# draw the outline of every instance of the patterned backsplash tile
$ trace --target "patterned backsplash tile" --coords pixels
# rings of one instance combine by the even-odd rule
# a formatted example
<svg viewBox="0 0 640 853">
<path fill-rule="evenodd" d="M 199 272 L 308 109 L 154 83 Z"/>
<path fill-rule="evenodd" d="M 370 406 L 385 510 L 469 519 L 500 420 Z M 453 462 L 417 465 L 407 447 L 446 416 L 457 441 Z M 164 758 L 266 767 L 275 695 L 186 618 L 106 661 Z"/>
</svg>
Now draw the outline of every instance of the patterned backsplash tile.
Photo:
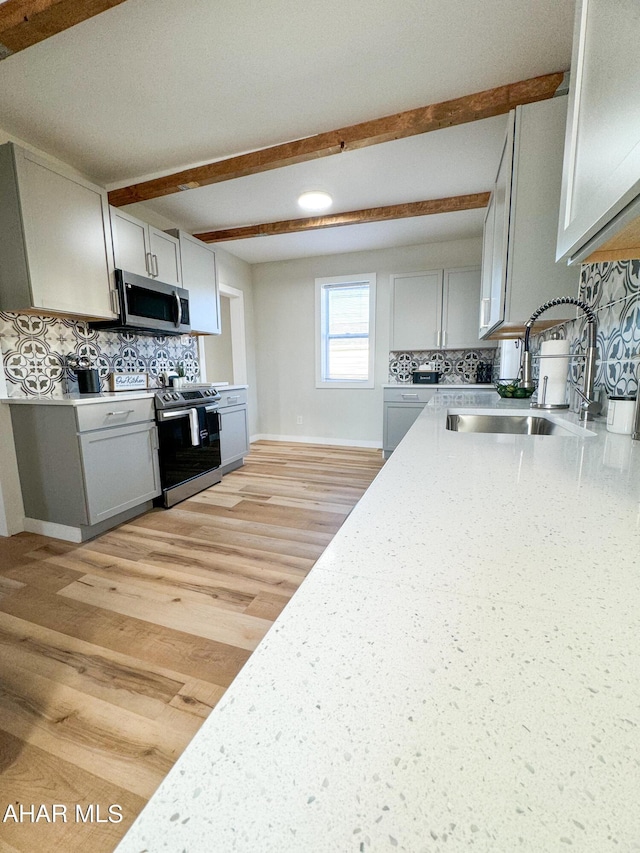
<svg viewBox="0 0 640 853">
<path fill-rule="evenodd" d="M 595 387 L 602 389 L 607 396 L 635 396 L 638 389 L 637 372 L 640 361 L 640 259 L 586 265 L 582 267 L 579 298 L 595 310 L 597 322 L 597 345 L 598 355 Z M 570 351 L 575 354 L 584 354 L 586 343 L 586 318 L 582 315 L 576 319 L 537 336 L 536 346 L 543 340 L 548 339 L 552 332 L 559 332 L 562 337 L 570 341 Z M 573 381 L 580 381 L 583 373 L 583 363 L 576 361 L 571 364 L 570 373 Z"/>
<path fill-rule="evenodd" d="M 174 368 L 179 361 L 183 363 L 188 381 L 198 381 L 199 369 L 196 340 L 187 335 L 179 336 L 157 336 L 90 329 L 86 323 L 68 319 L 0 312 L 0 348 L 9 397 L 38 396 L 47 395 L 56 397 L 77 390 L 77 381 L 74 373 L 66 364 L 67 356 L 86 357 L 99 370 L 103 390 L 107 390 L 109 373 L 118 372 L 145 372 L 149 374 L 149 386 L 156 386 L 159 373 Z"/>
<path fill-rule="evenodd" d="M 433 364 L 435 369 L 441 373 L 440 384 L 469 383 L 476 382 L 477 369 L 479 364 L 487 364 L 493 366 L 493 376 L 497 377 L 499 358 L 497 349 L 478 349 L 476 350 L 440 350 L 418 351 L 392 351 L 389 355 L 389 382 L 411 383 L 412 379 L 412 372 L 418 369 L 422 364 Z"/>
</svg>

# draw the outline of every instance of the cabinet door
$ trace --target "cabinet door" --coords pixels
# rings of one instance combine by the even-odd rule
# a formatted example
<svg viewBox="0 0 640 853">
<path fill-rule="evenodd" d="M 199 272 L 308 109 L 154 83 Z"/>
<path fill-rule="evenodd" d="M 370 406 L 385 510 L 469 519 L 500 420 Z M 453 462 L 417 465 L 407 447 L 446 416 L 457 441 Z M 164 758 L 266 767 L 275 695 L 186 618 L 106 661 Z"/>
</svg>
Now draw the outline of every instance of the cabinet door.
<svg viewBox="0 0 640 853">
<path fill-rule="evenodd" d="M 442 292 L 443 270 L 410 273 L 391 276 L 392 307 L 391 314 L 391 350 L 420 350 L 429 349 L 441 346 L 442 316 Z"/>
<path fill-rule="evenodd" d="M 624 220 L 626 207 L 640 194 L 640 111 L 637 106 L 640 87 L 640 52 L 637 47 L 640 28 L 640 6 L 636 0 L 579 0 L 576 5 L 576 14 L 564 159 L 561 210 L 558 236 L 557 257 L 579 259 L 600 243 L 598 234 L 616 216 Z M 612 230 L 601 239 L 612 236 L 616 229 L 612 222 Z"/>
<path fill-rule="evenodd" d="M 442 346 L 451 349 L 469 349 L 487 345 L 479 340 L 477 320 L 480 302 L 481 286 L 481 267 L 444 270 L 443 299 L 443 319 Z"/>
<path fill-rule="evenodd" d="M 247 411 L 246 407 L 224 411 L 219 411 L 220 417 L 220 435 L 221 467 L 244 456 L 248 453 L 249 445 Z"/>
<path fill-rule="evenodd" d="M 479 333 L 480 339 L 489 332 L 490 324 L 490 316 L 492 285 L 493 253 L 493 246 L 495 226 L 495 197 L 492 192 L 485 216 L 483 231 L 482 265 L 481 274 L 481 292 L 479 326 Z"/>
<path fill-rule="evenodd" d="M 149 225 L 149 237 L 150 251 L 152 258 L 152 270 L 153 276 L 163 282 L 170 284 L 181 285 L 180 248 L 178 239 Z"/>
<path fill-rule="evenodd" d="M 182 286 L 189 291 L 191 328 L 193 332 L 209 334 L 220 334 L 220 307 L 215 252 L 207 244 L 183 232 L 177 232 L 179 236 L 182 268 Z"/>
<path fill-rule="evenodd" d="M 111 218 L 113 234 L 115 261 L 116 268 L 144 276 L 149 276 L 151 271 L 149 256 L 151 251 L 149 244 L 148 228 L 145 223 L 116 208 L 111 207 Z"/>
<path fill-rule="evenodd" d="M 424 408 L 425 403 L 384 403 L 383 448 L 385 455 L 390 453 L 395 449 Z"/>
<path fill-rule="evenodd" d="M 16 148 L 16 163 L 32 300 L 32 308 L 90 317 L 111 319 L 115 316 L 111 300 L 111 283 L 113 264 L 106 192 L 82 179 L 61 173 L 49 163 L 26 151 Z"/>
<path fill-rule="evenodd" d="M 160 494 L 156 429 L 155 423 L 143 423 L 135 426 L 97 430 L 79 435 L 85 486 L 89 524 L 97 523 L 150 500 Z"/>
<path fill-rule="evenodd" d="M 509 116 L 508 128 L 492 195 L 493 209 L 493 237 L 491 243 L 491 264 L 489 297 L 488 324 L 489 331 L 504 320 L 504 311 L 507 271 L 507 254 L 511 201 L 515 120 L 515 114 L 513 110 Z"/>
</svg>

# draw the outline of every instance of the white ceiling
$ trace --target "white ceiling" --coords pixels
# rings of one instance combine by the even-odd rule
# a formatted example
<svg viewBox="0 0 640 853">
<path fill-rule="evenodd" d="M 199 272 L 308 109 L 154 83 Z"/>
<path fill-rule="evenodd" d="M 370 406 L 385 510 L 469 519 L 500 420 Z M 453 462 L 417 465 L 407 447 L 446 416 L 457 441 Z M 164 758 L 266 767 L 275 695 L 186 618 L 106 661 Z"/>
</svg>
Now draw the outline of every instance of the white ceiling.
<svg viewBox="0 0 640 853">
<path fill-rule="evenodd" d="M 303 3 L 280 0 L 130 0 L 0 63 L 0 128 L 70 164 L 111 189 L 179 169 L 570 67 L 574 0 L 309 0 Z M 497 164 L 505 118 L 496 118 L 343 154 L 149 201 L 148 208 L 191 232 L 298 217 L 294 199 L 303 189 L 324 188 L 334 195 L 334 212 L 489 190 Z M 481 234 L 482 210 L 230 242 L 224 247 L 251 262 L 425 242 Z"/>
</svg>

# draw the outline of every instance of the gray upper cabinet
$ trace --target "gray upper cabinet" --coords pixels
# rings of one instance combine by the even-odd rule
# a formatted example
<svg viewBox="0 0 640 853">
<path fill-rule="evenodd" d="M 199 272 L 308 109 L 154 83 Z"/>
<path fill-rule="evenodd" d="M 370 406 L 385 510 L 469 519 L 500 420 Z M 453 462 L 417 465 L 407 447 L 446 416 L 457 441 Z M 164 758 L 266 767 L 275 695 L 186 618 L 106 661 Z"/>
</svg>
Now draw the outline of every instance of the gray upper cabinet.
<svg viewBox="0 0 640 853">
<path fill-rule="evenodd" d="M 504 317 L 504 294 L 506 290 L 507 258 L 507 249 L 513 166 L 513 152 L 515 121 L 515 111 L 510 116 L 497 174 L 484 220 L 483 241 L 483 255 L 481 279 L 480 338 L 501 323 Z"/>
<path fill-rule="evenodd" d="M 471 268 L 445 269 L 443 276 L 442 325 L 441 346 L 448 349 L 469 349 L 481 346 L 487 346 L 487 342 L 480 341 L 478 333 L 477 322 L 481 280 L 480 266 Z"/>
<path fill-rule="evenodd" d="M 470 267 L 400 274 L 391 276 L 392 307 L 391 312 L 391 350 L 461 349 L 494 346 L 491 342 L 481 341 L 478 336 L 477 318 L 479 309 L 481 276 L 480 267 Z"/>
<path fill-rule="evenodd" d="M 179 242 L 177 238 L 146 223 L 117 208 L 111 207 L 111 217 L 116 267 L 136 274 L 156 279 L 169 284 L 182 285 L 180 251 Z"/>
<path fill-rule="evenodd" d="M 442 270 L 400 274 L 391 277 L 392 308 L 391 313 L 391 350 L 417 350 L 435 348 L 439 346 L 441 332 Z"/>
<path fill-rule="evenodd" d="M 640 88 L 640 52 L 637 47 L 640 28 L 640 6 L 637 0 L 577 0 L 562 186 L 562 202 L 557 241 L 557 257 L 576 262 L 588 258 L 594 250 L 601 248 L 628 227 L 635 238 L 635 252 L 612 254 L 601 259 L 620 257 L 638 257 L 640 234 L 640 122 L 639 96 Z M 624 251 L 624 241 L 615 239 L 614 244 Z"/>
<path fill-rule="evenodd" d="M 206 334 L 221 334 L 219 290 L 215 252 L 209 245 L 187 233 L 179 230 L 171 230 L 167 232 L 179 240 L 182 269 L 182 286 L 189 290 L 191 332 Z"/>
<path fill-rule="evenodd" d="M 0 311 L 39 310 L 43 313 L 52 313 L 97 319 L 110 319 L 116 316 L 113 301 L 113 261 L 110 226 L 106 191 L 69 171 L 12 143 L 0 145 Z"/>
<path fill-rule="evenodd" d="M 562 174 L 562 163 L 567 97 L 562 96 L 518 107 L 510 113 L 504 147 L 485 222 L 483 243 L 482 296 L 479 327 L 481 338 L 498 333 L 501 337 L 516 337 L 522 333 L 522 327 L 537 307 L 550 299 L 565 295 L 576 296 L 580 271 L 555 261 L 555 252 Z M 544 327 L 572 317 L 565 306 L 546 313 L 539 325 Z"/>
</svg>

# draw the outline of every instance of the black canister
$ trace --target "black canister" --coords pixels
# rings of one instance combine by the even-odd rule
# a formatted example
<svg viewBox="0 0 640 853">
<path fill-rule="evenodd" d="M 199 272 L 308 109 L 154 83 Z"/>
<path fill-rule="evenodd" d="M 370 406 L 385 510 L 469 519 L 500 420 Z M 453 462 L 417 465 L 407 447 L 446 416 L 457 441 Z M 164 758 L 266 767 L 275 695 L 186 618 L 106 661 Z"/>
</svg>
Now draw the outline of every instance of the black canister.
<svg viewBox="0 0 640 853">
<path fill-rule="evenodd" d="M 487 384 L 492 382 L 493 365 L 489 363 L 480 362 L 477 366 L 476 373 L 476 383 L 481 384 Z"/>
<path fill-rule="evenodd" d="M 74 370 L 78 383 L 78 390 L 80 394 L 93 394 L 100 393 L 101 389 L 100 378 L 98 369 L 92 368 L 78 368 Z"/>
</svg>

